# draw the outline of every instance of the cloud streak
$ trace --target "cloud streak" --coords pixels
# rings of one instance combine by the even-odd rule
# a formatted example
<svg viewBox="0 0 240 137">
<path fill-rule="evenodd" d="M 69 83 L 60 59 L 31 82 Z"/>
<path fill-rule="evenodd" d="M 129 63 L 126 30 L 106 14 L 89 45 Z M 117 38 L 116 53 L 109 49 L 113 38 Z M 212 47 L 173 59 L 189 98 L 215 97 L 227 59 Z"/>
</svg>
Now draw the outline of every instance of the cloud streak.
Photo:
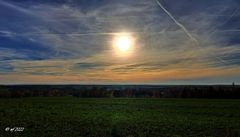
<svg viewBox="0 0 240 137">
<path fill-rule="evenodd" d="M 173 15 L 158 1 L 160 0 L 155 0 L 156 2 L 163 11 L 176 23 L 176 25 L 180 27 L 185 33 L 195 44 L 202 52 L 204 52 L 203 48 L 200 46 L 200 42 L 191 34 L 185 26 L 175 19 Z M 225 63 L 226 62 L 219 57 L 213 56 L 214 57 L 221 62 Z M 233 17 L 232 15 L 230 18 Z"/>
<path fill-rule="evenodd" d="M 158 0 L 155 0 L 156 2 L 163 11 L 176 23 L 176 25 L 180 27 L 190 39 L 196 43 L 196 45 L 199 45 L 199 43 L 197 39 L 187 30 L 185 26 L 175 19 L 173 15 L 165 8 L 164 7 Z"/>
</svg>

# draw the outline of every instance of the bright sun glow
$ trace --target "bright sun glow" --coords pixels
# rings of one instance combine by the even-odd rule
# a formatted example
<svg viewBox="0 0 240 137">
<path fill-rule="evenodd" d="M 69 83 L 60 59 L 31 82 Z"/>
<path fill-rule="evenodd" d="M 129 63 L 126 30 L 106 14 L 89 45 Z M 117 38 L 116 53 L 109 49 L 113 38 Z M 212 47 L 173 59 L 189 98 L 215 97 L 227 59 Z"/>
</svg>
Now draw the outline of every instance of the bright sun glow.
<svg viewBox="0 0 240 137">
<path fill-rule="evenodd" d="M 118 56 L 128 56 L 132 54 L 133 54 L 133 50 L 135 49 L 134 45 L 135 47 L 135 41 L 132 35 L 128 33 L 120 33 L 116 35 L 115 35 L 113 46 L 115 50 L 115 54 Z"/>
<path fill-rule="evenodd" d="M 131 46 L 131 41 L 129 37 L 125 36 L 121 36 L 117 38 L 116 41 L 116 47 L 117 47 L 119 51 L 124 52 L 128 51 L 132 45 Z"/>
</svg>

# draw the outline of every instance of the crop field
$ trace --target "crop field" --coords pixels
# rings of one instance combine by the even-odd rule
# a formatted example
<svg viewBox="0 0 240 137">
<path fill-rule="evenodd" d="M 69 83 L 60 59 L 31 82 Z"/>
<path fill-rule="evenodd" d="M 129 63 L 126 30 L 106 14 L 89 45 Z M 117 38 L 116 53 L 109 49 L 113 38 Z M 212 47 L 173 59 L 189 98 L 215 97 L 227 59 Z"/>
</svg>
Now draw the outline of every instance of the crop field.
<svg viewBox="0 0 240 137">
<path fill-rule="evenodd" d="M 240 136 L 240 100 L 220 100 L 214 99 L 210 100 L 204 99 L 158 99 L 118 98 L 77 98 L 69 96 L 70 97 L 35 97 L 15 99 L 0 99 L 0 137 L 10 137 L 14 136 L 21 137 L 76 137 L 80 136 L 93 137 L 162 137 L 166 137 L 170 136 L 177 137 L 186 137 L 184 136 L 197 137 L 213 136 L 220 137 L 236 137 Z M 5 131 L 6 127 L 24 127 L 24 131 L 12 131 Z"/>
</svg>

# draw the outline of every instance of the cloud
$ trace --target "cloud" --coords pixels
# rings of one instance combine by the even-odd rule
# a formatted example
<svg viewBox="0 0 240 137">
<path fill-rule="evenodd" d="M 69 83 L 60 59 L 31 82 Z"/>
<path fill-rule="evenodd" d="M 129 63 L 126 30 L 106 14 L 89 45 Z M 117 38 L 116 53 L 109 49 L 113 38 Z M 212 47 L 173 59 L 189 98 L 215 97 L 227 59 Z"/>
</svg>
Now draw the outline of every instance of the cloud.
<svg viewBox="0 0 240 137">
<path fill-rule="evenodd" d="M 175 19 L 175 17 L 173 17 L 173 15 L 165 8 L 164 7 L 158 0 L 156 0 L 156 2 L 163 11 L 173 20 L 176 24 L 177 25 L 182 29 L 191 40 L 195 42 L 198 47 L 199 43 L 197 39 L 191 34 L 185 26 Z"/>
<path fill-rule="evenodd" d="M 81 82 L 126 82 L 143 81 L 154 82 L 204 78 L 222 76 L 226 78 L 228 74 L 235 75 L 240 75 L 235 69 L 239 68 L 239 51 L 238 24 L 239 10 L 236 9 L 236 1 L 230 2 L 226 0 L 220 1 L 193 1 L 185 0 L 180 2 L 172 1 L 157 1 L 158 5 L 153 1 L 147 1 L 143 0 L 135 1 L 119 1 L 115 0 L 111 1 L 99 1 L 95 3 L 91 1 L 68 1 L 62 0 L 57 2 L 43 1 L 20 1 L 12 0 L 10 1 L 0 1 L 0 17 L 4 18 L 0 26 L 0 62 L 6 66 L 0 69 L 3 73 L 8 71 L 9 78 L 4 74 L 8 81 L 14 80 L 15 82 L 28 81 L 33 78 L 35 82 L 44 82 L 48 77 L 50 82 L 60 82 L 69 81 L 74 83 Z M 130 32 L 136 40 L 135 46 L 135 50 L 132 55 L 126 58 L 119 57 L 114 54 L 112 41 L 116 34 L 125 31 Z M 227 20 L 223 25 L 222 20 Z M 200 72 L 204 70 L 204 75 Z"/>
<path fill-rule="evenodd" d="M 4 61 L 0 61 L 1 66 L 0 67 L 0 74 L 6 73 L 10 73 L 14 71 L 14 69 L 12 65 L 8 62 Z"/>
<path fill-rule="evenodd" d="M 23 13 L 28 15 L 32 15 L 34 14 L 30 11 L 15 4 L 1 0 L 0 1 L 0 5 L 2 5 L 6 7 L 10 8 L 17 11 L 18 12 Z"/>
<path fill-rule="evenodd" d="M 77 63 L 73 64 L 73 67 L 71 69 L 74 71 L 82 71 L 86 70 L 90 71 L 88 70 L 93 70 L 93 69 L 97 70 L 101 69 L 99 70 L 103 70 L 107 67 L 112 65 L 110 63 L 98 62 L 94 63 L 86 62 L 79 62 L 81 63 Z"/>
<path fill-rule="evenodd" d="M 14 36 L 15 34 L 9 31 L 5 30 L 0 30 L 0 36 L 9 37 L 10 37 L 10 38 Z"/>
</svg>

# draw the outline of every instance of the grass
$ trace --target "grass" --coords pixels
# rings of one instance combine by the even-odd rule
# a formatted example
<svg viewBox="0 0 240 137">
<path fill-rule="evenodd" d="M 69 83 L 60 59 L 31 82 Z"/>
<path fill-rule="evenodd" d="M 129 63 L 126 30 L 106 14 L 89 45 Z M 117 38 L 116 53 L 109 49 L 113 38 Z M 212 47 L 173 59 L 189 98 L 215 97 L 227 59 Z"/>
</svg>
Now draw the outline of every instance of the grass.
<svg viewBox="0 0 240 137">
<path fill-rule="evenodd" d="M 240 100 L 217 100 L 195 99 L 147 99 L 125 98 L 106 98 L 92 99 L 68 97 L 32 97 L 34 98 L 11 99 L 0 99 L 0 136 L 5 137 L 19 136 L 20 137 L 76 137 L 80 136 L 99 137 L 110 136 L 119 137 L 117 136 L 130 137 L 166 137 L 170 136 L 177 137 L 185 136 L 196 137 L 212 136 L 221 137 L 240 137 Z M 12 132 L 14 133 L 3 131 L 7 127 L 23 127 L 26 129 L 22 132 Z"/>
</svg>

